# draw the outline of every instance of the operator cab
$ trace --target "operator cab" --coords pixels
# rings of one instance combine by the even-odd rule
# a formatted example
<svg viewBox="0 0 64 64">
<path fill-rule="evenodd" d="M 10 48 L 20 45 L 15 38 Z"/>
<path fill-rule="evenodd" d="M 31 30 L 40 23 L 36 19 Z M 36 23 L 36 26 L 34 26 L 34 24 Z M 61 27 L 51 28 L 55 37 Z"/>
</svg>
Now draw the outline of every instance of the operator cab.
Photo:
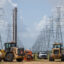
<svg viewBox="0 0 64 64">
<path fill-rule="evenodd" d="M 53 43 L 53 48 L 62 48 L 62 46 L 63 48 L 62 43 L 55 43 L 54 45 Z"/>
<path fill-rule="evenodd" d="M 16 47 L 16 44 L 14 43 L 5 43 L 5 49 L 13 47 Z"/>
<path fill-rule="evenodd" d="M 7 42 L 9 43 L 5 43 L 5 50 L 6 52 L 10 52 L 13 47 L 16 47 L 16 43 L 14 42 Z"/>
<path fill-rule="evenodd" d="M 9 43 L 5 43 L 5 49 L 13 47 L 16 47 L 16 43 L 14 42 L 7 42 Z"/>
<path fill-rule="evenodd" d="M 58 54 L 62 52 L 62 50 L 61 52 L 63 45 L 62 47 L 62 43 L 54 43 L 53 46 L 53 50 L 52 50 L 54 54 Z"/>
<path fill-rule="evenodd" d="M 16 43 L 14 42 L 7 42 L 9 43 L 5 43 L 5 51 L 7 52 L 11 52 L 17 50 L 18 55 L 21 55 L 19 56 L 24 55 L 24 48 L 17 48 Z"/>
</svg>

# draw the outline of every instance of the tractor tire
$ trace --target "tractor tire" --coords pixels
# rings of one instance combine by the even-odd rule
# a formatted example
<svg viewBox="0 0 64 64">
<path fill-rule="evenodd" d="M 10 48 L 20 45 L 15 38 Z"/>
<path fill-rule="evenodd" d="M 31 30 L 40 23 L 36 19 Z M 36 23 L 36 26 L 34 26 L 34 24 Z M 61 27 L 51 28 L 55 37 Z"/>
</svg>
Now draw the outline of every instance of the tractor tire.
<svg viewBox="0 0 64 64">
<path fill-rule="evenodd" d="M 7 53 L 5 57 L 5 60 L 9 62 L 12 62 L 14 57 L 13 53 Z"/>
<path fill-rule="evenodd" d="M 64 61 L 64 55 L 62 55 L 61 61 Z"/>
<path fill-rule="evenodd" d="M 30 55 L 28 55 L 27 58 L 28 61 L 32 60 L 32 56 Z"/>
<path fill-rule="evenodd" d="M 22 62 L 24 60 L 20 58 L 21 59 L 16 59 L 17 62 Z"/>
<path fill-rule="evenodd" d="M 0 58 L 0 63 L 2 60 L 2 58 Z"/>
<path fill-rule="evenodd" d="M 51 57 L 50 56 L 49 61 L 53 61 L 55 60 Z"/>
<path fill-rule="evenodd" d="M 6 62 L 8 61 L 4 58 L 3 61 Z"/>
</svg>

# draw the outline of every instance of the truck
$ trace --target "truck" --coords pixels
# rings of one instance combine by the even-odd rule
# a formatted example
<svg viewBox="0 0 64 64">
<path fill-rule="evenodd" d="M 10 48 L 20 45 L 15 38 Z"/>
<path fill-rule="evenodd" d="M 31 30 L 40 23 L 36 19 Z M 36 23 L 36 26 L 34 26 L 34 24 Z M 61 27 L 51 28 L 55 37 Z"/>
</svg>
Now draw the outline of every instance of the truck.
<svg viewBox="0 0 64 64">
<path fill-rule="evenodd" d="M 30 50 L 25 50 L 24 53 L 25 54 L 24 59 L 26 61 L 31 61 L 33 59 L 32 55 L 32 51 Z"/>
</svg>

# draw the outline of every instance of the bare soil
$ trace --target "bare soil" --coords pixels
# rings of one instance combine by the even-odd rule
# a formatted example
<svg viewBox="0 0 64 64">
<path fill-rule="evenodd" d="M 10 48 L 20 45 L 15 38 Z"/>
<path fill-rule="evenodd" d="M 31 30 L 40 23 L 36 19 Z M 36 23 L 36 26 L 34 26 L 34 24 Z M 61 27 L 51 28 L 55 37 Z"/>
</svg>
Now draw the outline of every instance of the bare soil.
<svg viewBox="0 0 64 64">
<path fill-rule="evenodd" d="M 0 63 L 1 64 L 64 64 L 64 62 L 41 62 L 33 61 L 31 62 L 4 62 Z"/>
<path fill-rule="evenodd" d="M 16 61 L 12 62 L 0 62 L 0 64 L 64 64 L 64 62 L 62 62 L 59 60 L 57 60 L 53 62 L 51 62 L 47 60 L 40 60 L 38 61 L 29 61 L 17 62 Z"/>
</svg>

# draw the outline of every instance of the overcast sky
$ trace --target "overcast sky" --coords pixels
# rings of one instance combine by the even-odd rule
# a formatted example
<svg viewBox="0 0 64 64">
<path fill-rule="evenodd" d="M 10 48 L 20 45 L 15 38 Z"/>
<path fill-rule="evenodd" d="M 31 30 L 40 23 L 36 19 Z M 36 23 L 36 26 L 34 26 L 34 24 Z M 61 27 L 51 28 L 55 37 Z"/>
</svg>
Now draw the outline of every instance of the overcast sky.
<svg viewBox="0 0 64 64">
<path fill-rule="evenodd" d="M 48 17 L 51 16 L 52 12 L 52 11 L 56 6 L 56 5 L 60 4 L 60 6 L 63 2 L 64 1 L 56 0 L 0 0 L 0 7 L 4 7 L 2 8 L 5 9 L 5 19 L 4 23 L 5 21 L 9 23 L 9 22 L 12 23 L 11 20 L 12 22 L 12 12 L 14 7 L 17 7 L 18 9 L 18 34 L 19 38 L 18 36 L 19 40 L 21 40 L 22 41 L 25 48 L 31 48 L 32 46 L 35 42 L 37 38 L 37 37 L 42 29 L 43 27 L 44 29 L 46 22 L 47 24 Z M 4 41 L 6 41 L 5 39 Z"/>
</svg>

